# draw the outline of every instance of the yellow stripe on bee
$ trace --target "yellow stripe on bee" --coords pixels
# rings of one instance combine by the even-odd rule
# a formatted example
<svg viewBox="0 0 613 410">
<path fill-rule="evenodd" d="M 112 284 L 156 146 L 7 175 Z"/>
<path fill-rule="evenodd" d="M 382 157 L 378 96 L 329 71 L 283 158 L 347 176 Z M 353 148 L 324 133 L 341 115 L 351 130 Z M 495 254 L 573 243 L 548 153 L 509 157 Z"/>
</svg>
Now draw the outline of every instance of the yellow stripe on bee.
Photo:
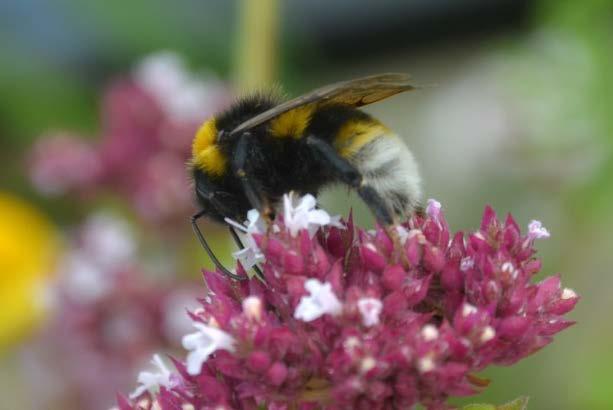
<svg viewBox="0 0 613 410">
<path fill-rule="evenodd" d="M 310 120 L 316 106 L 309 104 L 293 109 L 282 114 L 270 121 L 270 131 L 273 136 L 277 138 L 289 138 L 298 139 L 302 137 L 306 128 L 308 127 Z"/>
<path fill-rule="evenodd" d="M 216 144 L 217 130 L 215 118 L 211 118 L 202 125 L 197 132 L 192 144 L 192 158 L 191 163 L 196 167 L 212 175 L 223 175 L 227 166 L 227 159 Z"/>
<path fill-rule="evenodd" d="M 334 140 L 334 145 L 338 153 L 343 157 L 348 158 L 354 155 L 365 145 L 376 138 L 389 133 L 389 129 L 379 122 L 375 120 L 351 120 L 341 126 Z"/>
</svg>

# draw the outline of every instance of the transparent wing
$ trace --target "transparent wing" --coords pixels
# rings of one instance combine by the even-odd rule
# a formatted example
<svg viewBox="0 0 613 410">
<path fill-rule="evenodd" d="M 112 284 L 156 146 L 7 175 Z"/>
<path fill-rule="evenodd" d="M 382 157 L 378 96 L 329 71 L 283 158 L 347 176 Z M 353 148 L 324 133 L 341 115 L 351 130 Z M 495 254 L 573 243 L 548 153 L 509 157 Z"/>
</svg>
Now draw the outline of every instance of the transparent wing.
<svg viewBox="0 0 613 410">
<path fill-rule="evenodd" d="M 359 107 L 377 102 L 399 93 L 416 89 L 409 82 L 409 75 L 401 73 L 384 73 L 331 84 L 317 89 L 311 92 L 283 103 L 269 110 L 257 115 L 242 123 L 231 132 L 233 134 L 242 132 L 264 123 L 284 113 L 309 104 L 325 105 L 330 104 L 344 104 Z"/>
</svg>

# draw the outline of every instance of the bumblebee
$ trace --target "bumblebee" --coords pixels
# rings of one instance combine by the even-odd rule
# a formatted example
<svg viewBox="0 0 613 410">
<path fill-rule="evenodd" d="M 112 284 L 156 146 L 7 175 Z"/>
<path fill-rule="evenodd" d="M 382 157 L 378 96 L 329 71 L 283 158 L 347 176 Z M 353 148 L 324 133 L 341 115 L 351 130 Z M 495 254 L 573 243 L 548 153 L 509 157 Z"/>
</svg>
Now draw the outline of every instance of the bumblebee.
<svg viewBox="0 0 613 410">
<path fill-rule="evenodd" d="M 274 208 L 284 193 L 291 191 L 316 195 L 321 188 L 330 184 L 340 182 L 355 190 L 372 211 L 379 222 L 386 226 L 394 239 L 395 229 L 391 229 L 397 222 L 411 215 L 420 204 L 420 179 L 416 162 L 409 149 L 396 134 L 380 122 L 358 108 L 415 88 L 405 74 L 387 73 L 331 84 L 285 102 L 271 94 L 255 94 L 241 99 L 228 109 L 203 123 L 195 135 L 189 167 L 193 176 L 195 192 L 201 211 L 192 217 L 192 226 L 201 243 L 217 267 L 228 276 L 241 280 L 246 278 L 229 271 L 218 261 L 198 228 L 197 220 L 204 216 L 222 224 L 227 217 L 241 222 L 249 209 L 256 208 L 268 223 L 272 220 Z M 242 247 L 238 235 L 230 228 L 234 240 Z M 261 272 L 255 267 L 259 277 Z"/>
</svg>

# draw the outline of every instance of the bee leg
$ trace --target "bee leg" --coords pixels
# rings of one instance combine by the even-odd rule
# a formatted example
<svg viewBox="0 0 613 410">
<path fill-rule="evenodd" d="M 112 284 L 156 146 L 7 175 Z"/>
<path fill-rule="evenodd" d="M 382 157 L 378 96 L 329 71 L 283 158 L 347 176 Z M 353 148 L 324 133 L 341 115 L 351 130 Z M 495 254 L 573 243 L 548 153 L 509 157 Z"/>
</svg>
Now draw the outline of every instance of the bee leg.
<svg viewBox="0 0 613 410">
<path fill-rule="evenodd" d="M 226 269 L 216 257 L 198 226 L 197 221 L 200 218 L 205 215 L 205 211 L 201 211 L 191 217 L 191 222 L 193 230 L 202 246 L 205 250 L 212 261 L 219 270 L 225 275 L 232 279 L 238 280 L 240 281 L 248 279 L 248 277 L 238 275 Z"/>
<path fill-rule="evenodd" d="M 370 186 L 358 170 L 348 161 L 339 155 L 337 151 L 326 141 L 320 138 L 313 136 L 307 136 L 305 140 L 309 147 L 327 160 L 335 172 L 339 179 L 357 191 L 359 195 L 372 211 L 376 219 L 382 223 L 386 232 L 392 241 L 394 246 L 395 253 L 399 255 L 404 265 L 408 266 L 409 264 L 400 239 L 393 216 L 384 200 L 374 188 Z"/>
<path fill-rule="evenodd" d="M 243 190 L 248 200 L 253 208 L 258 210 L 270 230 L 274 217 L 274 211 L 268 199 L 261 195 L 261 189 L 257 180 L 253 178 L 249 168 L 249 164 L 247 158 L 250 151 L 250 146 L 253 140 L 250 132 L 244 132 L 241 136 L 236 146 L 234 156 L 232 160 L 232 170 L 236 178 L 240 180 Z"/>
</svg>

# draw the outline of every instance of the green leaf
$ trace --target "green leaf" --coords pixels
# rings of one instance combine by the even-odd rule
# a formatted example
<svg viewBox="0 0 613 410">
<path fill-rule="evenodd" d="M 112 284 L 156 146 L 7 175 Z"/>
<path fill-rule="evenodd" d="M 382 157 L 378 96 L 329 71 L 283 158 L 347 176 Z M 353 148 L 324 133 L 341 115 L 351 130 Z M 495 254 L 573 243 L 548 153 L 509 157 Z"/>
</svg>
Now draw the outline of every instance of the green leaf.
<svg viewBox="0 0 613 410">
<path fill-rule="evenodd" d="M 463 407 L 462 406 L 462 410 L 527 410 L 528 397 L 521 397 L 508 403 L 497 406 L 490 404 L 470 404 Z"/>
</svg>

